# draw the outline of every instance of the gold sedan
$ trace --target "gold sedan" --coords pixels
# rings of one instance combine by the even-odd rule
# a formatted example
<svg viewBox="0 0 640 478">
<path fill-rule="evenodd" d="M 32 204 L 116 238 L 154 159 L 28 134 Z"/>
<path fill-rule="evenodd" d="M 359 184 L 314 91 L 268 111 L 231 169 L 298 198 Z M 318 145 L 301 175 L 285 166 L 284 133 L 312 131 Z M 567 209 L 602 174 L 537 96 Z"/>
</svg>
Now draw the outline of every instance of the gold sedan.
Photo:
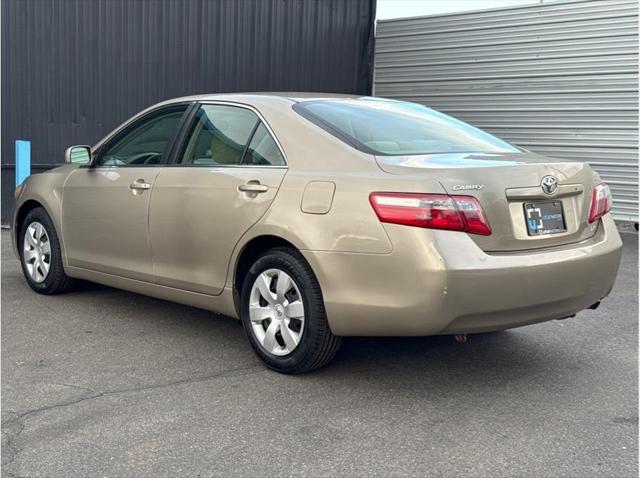
<svg viewBox="0 0 640 478">
<path fill-rule="evenodd" d="M 19 187 L 14 222 L 14 243 L 28 284 L 38 293 L 53 294 L 69 290 L 78 278 L 199 307 L 240 319 L 253 349 L 268 366 L 280 372 L 299 373 L 323 366 L 334 357 L 343 336 L 465 334 L 498 330 L 572 316 L 583 309 L 596 307 L 612 288 L 619 265 L 621 242 L 612 218 L 610 189 L 586 163 L 553 160 L 520 149 L 455 119 L 416 104 L 378 98 L 312 94 L 228 94 L 180 98 L 158 104 L 133 117 L 92 147 L 70 146 L 64 157 L 68 164 L 31 177 Z"/>
</svg>

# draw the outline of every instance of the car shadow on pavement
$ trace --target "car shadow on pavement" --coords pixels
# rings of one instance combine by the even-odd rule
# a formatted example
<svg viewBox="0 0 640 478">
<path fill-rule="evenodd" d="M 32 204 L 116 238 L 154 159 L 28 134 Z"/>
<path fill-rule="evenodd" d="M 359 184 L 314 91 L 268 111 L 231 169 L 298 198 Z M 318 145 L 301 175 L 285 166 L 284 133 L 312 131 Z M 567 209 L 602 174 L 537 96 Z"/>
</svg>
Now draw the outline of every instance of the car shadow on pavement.
<svg viewBox="0 0 640 478">
<path fill-rule="evenodd" d="M 365 387 L 372 382 L 384 382 L 389 386 L 424 392 L 425 387 L 440 388 L 445 394 L 468 387 L 502 386 L 519 383 L 524 387 L 537 381 L 551 380 L 579 368 L 583 358 L 578 348 L 567 348 L 570 331 L 558 336 L 557 332 L 565 330 L 560 321 L 550 322 L 497 333 L 469 335 L 467 343 L 458 343 L 450 336 L 379 338 L 358 337 L 346 338 L 336 358 L 325 368 L 306 375 L 283 377 L 284 380 L 322 382 L 348 381 L 353 386 Z M 4 270 L 2 283 L 15 291 L 17 299 L 27 297 L 47 308 L 77 314 L 75 326 L 86 329 L 88 343 L 104 345 L 105 341 L 122 350 L 135 345 L 136 340 L 153 340 L 153 347 L 148 350 L 151 355 L 159 353 L 162 343 L 171 344 L 172 355 L 183 356 L 183 373 L 189 374 L 190 359 L 198 360 L 200 368 L 194 375 L 202 372 L 202 361 L 231 369 L 248 364 L 260 365 L 245 337 L 239 321 L 199 309 L 87 282 L 81 282 L 77 290 L 65 295 L 42 297 L 29 290 L 18 270 L 9 272 Z M 60 316 L 60 324 L 73 334 L 73 326 Z M 68 338 L 76 344 L 85 338 L 76 335 Z M 130 336 L 124 343 L 119 341 L 120 333 Z"/>
<path fill-rule="evenodd" d="M 418 380 L 423 382 L 420 388 L 430 382 L 435 386 L 447 384 L 453 388 L 526 381 L 537 375 L 548 378 L 555 373 L 564 373 L 579 366 L 573 361 L 571 353 L 561 356 L 567 349 L 560 343 L 548 343 L 537 333 L 531 333 L 531 327 L 506 331 L 469 335 L 467 343 L 457 343 L 452 336 L 412 337 L 346 337 L 335 359 L 325 368 L 307 375 L 288 377 L 292 380 L 333 380 L 343 378 L 354 383 L 367 382 L 366 377 L 389 381 L 396 386 Z M 126 309 L 133 314 L 142 307 L 147 313 L 134 316 L 134 321 L 144 321 L 143 328 L 162 329 L 162 335 L 194 336 L 206 339 L 210 345 L 209 355 L 214 359 L 216 350 L 222 345 L 237 349 L 240 356 L 246 355 L 251 361 L 253 354 L 241 328 L 239 321 L 203 310 L 119 290 L 97 284 L 85 282 L 72 295 L 81 301 L 90 296 L 92 301 L 102 302 L 107 309 L 114 303 L 126 304 Z M 561 371 L 556 371 L 559 360 L 564 364 Z M 130 321 L 129 313 L 123 315 L 123 320 Z M 545 324 L 534 326 L 539 331 Z M 354 375 L 360 376 L 359 380 L 353 381 Z"/>
</svg>

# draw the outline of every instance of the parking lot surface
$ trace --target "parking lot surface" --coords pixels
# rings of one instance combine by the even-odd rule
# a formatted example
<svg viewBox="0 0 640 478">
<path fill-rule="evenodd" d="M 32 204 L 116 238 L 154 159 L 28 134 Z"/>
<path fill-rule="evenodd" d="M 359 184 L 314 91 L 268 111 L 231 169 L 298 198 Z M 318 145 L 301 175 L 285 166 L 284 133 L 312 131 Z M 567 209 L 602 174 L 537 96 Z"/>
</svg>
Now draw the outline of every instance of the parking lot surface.
<svg viewBox="0 0 640 478">
<path fill-rule="evenodd" d="M 12 253 L 9 232 L 2 232 L 2 476 L 28 477 L 311 476 L 638 477 L 638 354 L 638 260 L 635 234 L 626 234 L 622 266 L 614 291 L 598 310 L 581 312 L 576 318 L 546 323 L 500 333 L 472 336 L 465 345 L 448 337 L 414 338 L 354 338 L 346 340 L 337 358 L 324 370 L 301 376 L 285 376 L 265 369 L 253 354 L 237 321 L 200 310 L 88 283 L 74 293 L 47 298 L 29 290 Z"/>
</svg>

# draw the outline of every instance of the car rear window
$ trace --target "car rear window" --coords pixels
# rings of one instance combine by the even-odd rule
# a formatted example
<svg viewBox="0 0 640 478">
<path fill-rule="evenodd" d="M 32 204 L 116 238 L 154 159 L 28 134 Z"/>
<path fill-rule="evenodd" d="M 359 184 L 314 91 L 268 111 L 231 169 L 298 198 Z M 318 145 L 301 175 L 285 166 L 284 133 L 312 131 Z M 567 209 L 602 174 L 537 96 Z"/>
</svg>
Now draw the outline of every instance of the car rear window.
<svg viewBox="0 0 640 478">
<path fill-rule="evenodd" d="M 494 153 L 519 152 L 517 148 L 504 141 L 463 122 L 418 104 L 406 102 L 371 98 L 370 99 L 336 100 L 318 100 L 304 101 L 294 105 L 294 110 L 350 145 L 364 152 L 379 155 L 414 155 L 454 152 L 471 152 Z"/>
</svg>

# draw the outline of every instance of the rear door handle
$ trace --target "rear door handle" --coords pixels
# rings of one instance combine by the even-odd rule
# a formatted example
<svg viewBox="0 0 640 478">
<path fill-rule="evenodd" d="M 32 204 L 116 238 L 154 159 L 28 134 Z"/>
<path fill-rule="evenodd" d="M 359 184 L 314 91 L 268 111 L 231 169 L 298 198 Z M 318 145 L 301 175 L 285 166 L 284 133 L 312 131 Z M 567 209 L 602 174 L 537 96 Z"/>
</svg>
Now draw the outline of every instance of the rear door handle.
<svg viewBox="0 0 640 478">
<path fill-rule="evenodd" d="M 263 193 L 268 191 L 269 187 L 258 182 L 248 182 L 239 186 L 238 185 L 238 190 L 244 192 L 257 194 L 258 193 Z"/>
<path fill-rule="evenodd" d="M 151 188 L 151 184 L 147 183 L 146 183 L 144 179 L 139 179 L 129 185 L 130 190 L 147 190 Z"/>
</svg>

